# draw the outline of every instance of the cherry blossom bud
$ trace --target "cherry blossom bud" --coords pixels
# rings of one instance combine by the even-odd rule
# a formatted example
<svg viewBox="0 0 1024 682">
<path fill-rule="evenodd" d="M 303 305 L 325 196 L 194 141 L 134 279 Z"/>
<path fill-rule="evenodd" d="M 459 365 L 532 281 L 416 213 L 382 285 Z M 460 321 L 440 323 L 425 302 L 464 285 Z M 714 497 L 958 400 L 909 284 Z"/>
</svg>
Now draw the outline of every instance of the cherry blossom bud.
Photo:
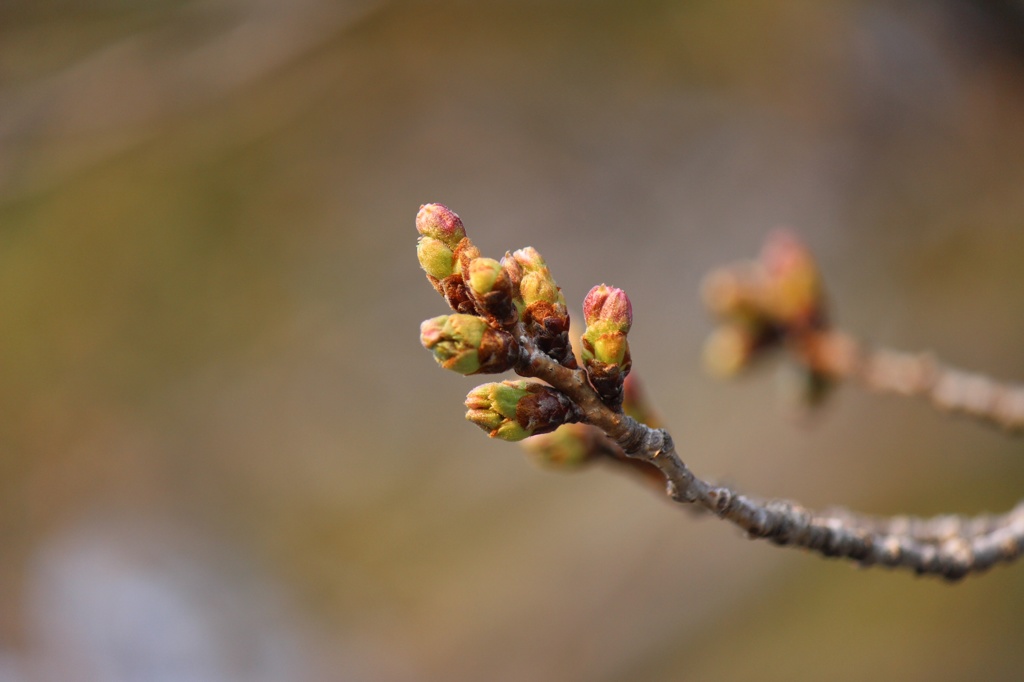
<svg viewBox="0 0 1024 682">
<path fill-rule="evenodd" d="M 489 432 L 489 437 L 512 441 L 521 440 L 535 434 L 551 432 L 560 425 L 579 421 L 579 410 L 570 399 L 559 391 L 547 385 L 520 380 L 485 384 L 473 389 L 467 396 L 465 404 L 468 410 L 465 418 Z"/>
<path fill-rule="evenodd" d="M 766 241 L 760 258 L 767 280 L 768 307 L 771 313 L 780 324 L 788 326 L 818 328 L 824 324 L 824 301 L 823 288 L 817 266 L 810 252 L 793 233 L 781 230 L 772 233 Z"/>
<path fill-rule="evenodd" d="M 585 298 L 583 305 L 584 317 L 588 328 L 601 324 L 625 333 L 629 332 L 632 322 L 632 309 L 630 300 L 623 290 L 603 284 L 592 288 Z"/>
<path fill-rule="evenodd" d="M 416 227 L 420 235 L 439 240 L 453 250 L 466 235 L 465 227 L 458 215 L 442 204 L 433 203 L 421 206 L 416 217 Z"/>
<path fill-rule="evenodd" d="M 750 331 L 741 325 L 727 324 L 715 329 L 705 343 L 703 355 L 705 365 L 712 374 L 724 378 L 733 377 L 748 366 L 753 357 L 756 343 Z"/>
<path fill-rule="evenodd" d="M 506 332 L 490 327 L 484 319 L 464 313 L 440 316 L 423 322 L 421 326 L 421 342 L 424 347 L 432 351 L 437 362 L 444 368 L 466 375 L 478 373 L 499 373 L 512 368 L 519 357 L 519 348 L 513 337 Z"/>
<path fill-rule="evenodd" d="M 541 255 L 530 246 L 506 255 L 506 261 L 503 266 L 513 283 L 518 282 L 518 295 L 517 306 L 521 305 L 520 316 L 527 333 L 534 338 L 539 349 L 566 367 L 576 368 L 576 360 L 569 342 L 568 333 L 570 320 L 565 300 Z"/>
<path fill-rule="evenodd" d="M 581 355 L 583 364 L 594 387 L 605 403 L 614 409 L 621 408 L 623 396 L 623 382 L 631 367 L 631 363 L 627 335 L 632 323 L 632 309 L 628 296 L 620 289 L 601 284 L 591 289 L 584 301 L 584 316 L 588 325 L 581 338 Z"/>
<path fill-rule="evenodd" d="M 512 285 L 506 272 L 497 260 L 480 257 L 472 260 L 463 274 L 464 279 L 468 285 L 468 291 L 478 312 L 489 320 L 493 326 L 511 329 L 519 319 L 519 313 L 513 301 L 513 292 Z"/>
</svg>

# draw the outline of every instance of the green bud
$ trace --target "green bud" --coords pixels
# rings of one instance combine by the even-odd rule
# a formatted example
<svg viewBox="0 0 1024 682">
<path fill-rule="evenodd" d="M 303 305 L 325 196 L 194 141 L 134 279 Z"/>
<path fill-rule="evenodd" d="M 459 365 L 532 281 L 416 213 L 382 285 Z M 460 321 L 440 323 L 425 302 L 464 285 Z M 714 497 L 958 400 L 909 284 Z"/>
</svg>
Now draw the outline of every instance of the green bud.
<svg viewBox="0 0 1024 682">
<path fill-rule="evenodd" d="M 493 291 L 498 280 L 503 277 L 507 279 L 499 262 L 490 258 L 479 257 L 470 262 L 468 270 L 468 280 L 471 288 L 477 295 L 483 295 Z"/>
<path fill-rule="evenodd" d="M 479 350 L 487 325 L 485 321 L 472 315 L 456 314 L 436 317 L 421 324 L 421 342 L 424 347 L 432 351 L 437 362 L 443 367 L 462 374 L 472 374 L 480 370 Z"/>
<path fill-rule="evenodd" d="M 419 234 L 439 240 L 450 248 L 454 250 L 460 241 L 466 237 L 465 229 L 459 216 L 444 205 L 434 203 L 421 206 L 416 217 L 416 227 Z"/>
<path fill-rule="evenodd" d="M 536 435 L 524 441 L 523 445 L 536 463 L 546 468 L 562 471 L 571 471 L 576 470 L 602 456 L 608 454 L 609 446 L 603 432 L 587 424 L 576 423 L 563 425 L 550 433 Z"/>
<path fill-rule="evenodd" d="M 703 352 L 704 362 L 709 371 L 714 375 L 725 378 L 735 376 L 749 364 L 753 357 L 756 341 L 751 331 L 741 325 L 727 324 L 716 329 L 706 341 Z"/>
<path fill-rule="evenodd" d="M 555 282 L 545 262 L 538 252 L 530 246 L 506 255 L 502 263 L 513 287 L 513 299 L 527 333 L 534 338 L 540 350 L 566 367 L 574 370 L 577 366 L 568 337 L 569 317 L 564 297 Z"/>
<path fill-rule="evenodd" d="M 455 257 L 453 251 L 440 240 L 424 236 L 419 239 L 417 246 L 417 255 L 420 265 L 427 274 L 437 280 L 442 280 L 455 273 Z"/>
<path fill-rule="evenodd" d="M 421 343 L 427 349 L 432 351 L 437 362 L 444 368 L 466 375 L 477 373 L 499 373 L 512 368 L 519 357 L 519 347 L 512 335 L 501 330 L 492 328 L 483 318 L 467 314 L 453 314 L 441 316 L 424 321 L 421 325 Z"/>
<path fill-rule="evenodd" d="M 540 270 L 547 270 L 547 265 L 543 258 L 535 248 L 529 246 L 513 252 L 512 257 L 517 262 L 524 272 L 532 272 Z"/>
<path fill-rule="evenodd" d="M 521 440 L 532 435 L 550 432 L 562 424 L 579 421 L 579 409 L 563 394 L 552 387 L 533 382 L 518 380 L 486 384 L 476 387 L 467 396 L 465 404 L 467 408 L 466 418 L 488 432 L 489 437 L 512 441 Z"/>
<path fill-rule="evenodd" d="M 519 321 L 519 309 L 514 305 L 512 284 L 502 264 L 491 258 L 478 257 L 470 261 L 462 274 L 468 285 L 468 293 L 479 313 L 488 319 L 492 326 L 510 329 Z"/>
<path fill-rule="evenodd" d="M 817 266 L 810 252 L 794 234 L 786 231 L 776 231 L 766 240 L 760 260 L 766 274 L 768 302 L 772 314 L 779 323 L 785 325 L 801 325 L 819 326 L 823 321 L 823 288 Z"/>
<path fill-rule="evenodd" d="M 528 306 L 533 303 L 540 302 L 546 302 L 552 304 L 557 304 L 560 298 L 560 294 L 553 280 L 546 271 L 535 271 L 524 274 L 520 286 L 520 292 L 524 302 Z"/>
</svg>

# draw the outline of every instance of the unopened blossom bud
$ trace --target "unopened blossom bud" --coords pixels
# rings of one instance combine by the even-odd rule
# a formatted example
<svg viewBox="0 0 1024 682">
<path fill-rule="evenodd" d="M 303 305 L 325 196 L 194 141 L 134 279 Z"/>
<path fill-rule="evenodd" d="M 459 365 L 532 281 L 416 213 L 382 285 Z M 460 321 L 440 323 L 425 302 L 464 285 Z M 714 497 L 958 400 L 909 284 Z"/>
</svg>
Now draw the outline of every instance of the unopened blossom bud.
<svg viewBox="0 0 1024 682">
<path fill-rule="evenodd" d="M 561 296 L 558 288 L 547 271 L 541 272 L 528 272 L 524 274 L 520 284 L 520 293 L 527 307 L 535 303 L 546 303 L 550 305 L 557 305 L 560 301 Z"/>
<path fill-rule="evenodd" d="M 745 262 L 731 266 L 719 268 L 708 274 L 701 283 L 701 296 L 708 310 L 719 317 L 728 318 L 750 318 L 763 317 L 765 313 L 766 281 L 761 268 L 755 264 Z"/>
<path fill-rule="evenodd" d="M 424 347 L 432 351 L 437 362 L 444 368 L 466 375 L 478 373 L 499 373 L 512 368 L 519 357 L 519 348 L 514 338 L 506 332 L 490 327 L 484 319 L 467 313 L 440 316 L 421 323 L 421 342 Z"/>
<path fill-rule="evenodd" d="M 564 297 L 540 254 L 530 246 L 506 255 L 506 262 L 503 266 L 518 292 L 518 297 L 514 299 L 517 306 L 521 306 L 520 316 L 528 334 L 534 338 L 539 349 L 566 367 L 575 368 L 576 362 L 568 338 L 569 316 Z"/>
<path fill-rule="evenodd" d="M 542 256 L 535 248 L 529 246 L 516 250 L 512 255 L 514 260 L 517 262 L 524 272 L 530 272 L 547 269 L 546 263 Z"/>
<path fill-rule="evenodd" d="M 629 331 L 632 323 L 632 309 L 630 300 L 623 290 L 603 284 L 592 288 L 585 298 L 583 305 L 584 318 L 588 327 L 604 325 L 625 333 Z"/>
<path fill-rule="evenodd" d="M 630 300 L 621 289 L 600 285 L 591 289 L 584 301 L 584 315 L 588 325 L 581 338 L 581 356 L 591 382 L 604 402 L 615 410 L 621 407 L 623 396 L 622 392 L 623 382 L 631 367 L 631 360 L 627 338 L 627 333 L 632 323 L 632 312 Z"/>
<path fill-rule="evenodd" d="M 537 435 L 523 441 L 523 445 L 533 460 L 539 465 L 549 469 L 564 471 L 574 471 L 594 461 L 602 456 L 608 456 L 611 448 L 608 438 L 598 428 L 582 423 L 560 425 L 554 432 Z"/>
<path fill-rule="evenodd" d="M 511 329 L 519 319 L 519 313 L 513 301 L 513 289 L 507 273 L 499 262 L 491 258 L 478 257 L 469 262 L 462 275 L 468 286 L 468 292 L 474 303 L 477 311 L 484 316 L 495 326 Z"/>
<path fill-rule="evenodd" d="M 464 226 L 458 215 L 442 204 L 433 203 L 421 206 L 416 217 L 416 227 L 420 235 L 437 239 L 453 250 L 466 235 Z"/>
<path fill-rule="evenodd" d="M 579 421 L 579 410 L 569 398 L 552 387 L 537 383 L 519 380 L 485 384 L 473 389 L 467 396 L 465 404 L 468 410 L 465 418 L 488 432 L 490 437 L 513 441 L 521 440 L 532 435 L 550 432 L 563 424 Z"/>
<path fill-rule="evenodd" d="M 735 376 L 749 364 L 754 354 L 756 342 L 750 330 L 741 325 L 727 324 L 715 329 L 704 344 L 703 356 L 705 365 L 712 374 L 724 378 Z"/>
<path fill-rule="evenodd" d="M 793 233 L 779 230 L 771 234 L 764 244 L 760 261 L 766 274 L 768 303 L 771 312 L 781 325 L 816 328 L 824 325 L 824 303 L 823 288 L 817 266 L 810 252 Z"/>
<path fill-rule="evenodd" d="M 464 282 L 463 269 L 480 254 L 466 234 L 461 219 L 448 208 L 440 204 L 427 204 L 421 207 L 416 217 L 416 227 L 420 235 L 417 247 L 417 257 L 430 282 L 438 292 L 442 294 L 452 309 L 459 313 L 472 314 L 477 312 Z"/>
</svg>

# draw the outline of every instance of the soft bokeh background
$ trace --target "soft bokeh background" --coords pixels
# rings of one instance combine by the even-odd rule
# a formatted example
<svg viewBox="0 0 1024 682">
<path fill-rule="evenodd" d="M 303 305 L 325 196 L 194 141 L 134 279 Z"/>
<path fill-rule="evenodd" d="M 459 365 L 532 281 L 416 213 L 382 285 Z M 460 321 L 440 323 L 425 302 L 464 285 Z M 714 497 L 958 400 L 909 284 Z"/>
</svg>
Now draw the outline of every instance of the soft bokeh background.
<svg viewBox="0 0 1024 682">
<path fill-rule="evenodd" d="M 747 540 L 726 524 L 691 517 L 618 472 L 552 473 L 533 468 L 514 445 L 491 442 L 462 418 L 461 400 L 475 382 L 439 371 L 417 342 L 418 322 L 445 310 L 415 264 L 413 218 L 420 203 L 440 200 L 460 212 L 477 244 L 490 256 L 531 243 L 542 251 L 571 302 L 601 281 L 626 288 L 635 303 L 634 364 L 695 471 L 752 493 L 880 513 L 1005 510 L 1019 498 L 1024 476 L 1021 442 L 899 399 L 865 396 L 850 386 L 812 424 L 794 424 L 779 403 L 772 369 L 736 383 L 718 384 L 700 371 L 700 345 L 710 326 L 696 296 L 701 275 L 718 263 L 753 254 L 770 228 L 796 227 L 819 256 L 841 323 L 865 338 L 907 349 L 929 348 L 962 366 L 1016 379 L 1024 378 L 1024 9 L 1015 2 L 528 1 L 238 0 L 49 2 L 0 0 L 0 680 L 703 680 L 1018 679 L 1024 660 L 1024 566 L 1003 567 L 955 586 L 879 570 L 868 571 Z"/>
</svg>

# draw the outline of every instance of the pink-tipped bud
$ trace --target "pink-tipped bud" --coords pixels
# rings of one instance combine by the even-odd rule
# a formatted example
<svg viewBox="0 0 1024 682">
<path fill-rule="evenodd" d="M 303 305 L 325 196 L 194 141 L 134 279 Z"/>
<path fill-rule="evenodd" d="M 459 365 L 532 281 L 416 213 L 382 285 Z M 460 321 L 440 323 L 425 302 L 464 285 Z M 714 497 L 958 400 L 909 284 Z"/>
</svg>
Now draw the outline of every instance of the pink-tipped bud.
<svg viewBox="0 0 1024 682">
<path fill-rule="evenodd" d="M 442 204 L 422 204 L 416 217 L 416 228 L 420 235 L 427 236 L 441 241 L 450 248 L 454 249 L 462 239 L 466 237 L 466 232 L 463 224 L 458 215 Z"/>
<path fill-rule="evenodd" d="M 620 289 L 602 284 L 591 289 L 584 301 L 584 315 L 587 326 L 581 337 L 581 357 L 591 383 L 606 404 L 616 410 L 621 407 L 623 395 L 623 381 L 630 371 L 631 363 L 627 334 L 632 324 L 632 309 L 628 296 Z"/>
<path fill-rule="evenodd" d="M 584 318 L 589 328 L 603 323 L 616 330 L 625 333 L 629 331 L 632 323 L 632 309 L 630 300 L 623 290 L 603 284 L 592 288 L 585 298 L 583 305 Z"/>
<path fill-rule="evenodd" d="M 770 234 L 763 248 L 760 261 L 767 278 L 768 307 L 777 320 L 783 324 L 816 326 L 822 323 L 824 314 L 823 288 L 817 266 L 810 252 L 794 233 L 782 230 Z"/>
<path fill-rule="evenodd" d="M 578 408 L 567 396 L 552 387 L 537 383 L 518 380 L 486 384 L 477 387 L 468 394 L 465 404 L 468 409 L 466 418 L 488 432 L 490 437 L 513 441 L 521 440 L 535 434 L 549 433 L 562 424 L 578 422 L 581 416 Z"/>
<path fill-rule="evenodd" d="M 466 375 L 480 373 L 500 373 L 512 368 L 519 357 L 519 347 L 514 338 L 506 332 L 490 327 L 484 319 L 469 314 L 454 314 L 436 317 L 425 321 L 421 324 L 420 339 L 422 345 L 433 353 L 436 360 L 442 367 Z"/>
<path fill-rule="evenodd" d="M 530 272 L 548 268 L 541 254 L 535 248 L 527 246 L 512 253 L 512 257 L 520 266 L 524 272 Z"/>
</svg>

